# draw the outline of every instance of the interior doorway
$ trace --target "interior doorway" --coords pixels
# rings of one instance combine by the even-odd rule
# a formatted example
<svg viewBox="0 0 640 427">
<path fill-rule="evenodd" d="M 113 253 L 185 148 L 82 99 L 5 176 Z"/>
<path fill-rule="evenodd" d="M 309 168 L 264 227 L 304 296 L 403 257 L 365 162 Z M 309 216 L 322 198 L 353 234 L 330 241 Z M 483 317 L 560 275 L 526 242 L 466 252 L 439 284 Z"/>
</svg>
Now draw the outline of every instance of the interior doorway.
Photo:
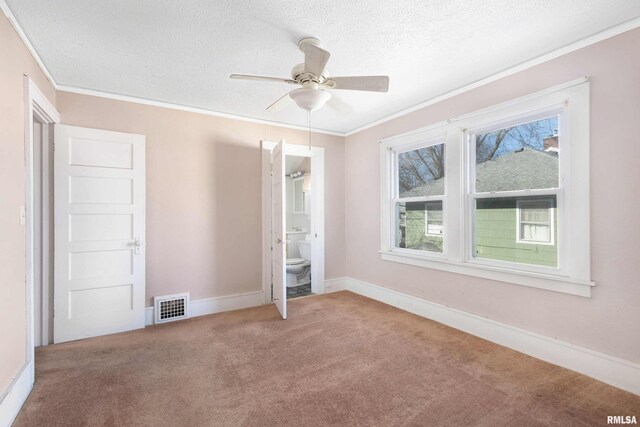
<svg viewBox="0 0 640 427">
<path fill-rule="evenodd" d="M 284 161 L 286 221 L 286 295 L 288 299 L 304 296 L 313 295 L 312 288 L 313 266 L 311 262 L 311 200 L 312 196 L 311 189 L 312 172 L 311 167 L 311 158 L 285 154 Z"/>
<path fill-rule="evenodd" d="M 282 162 L 278 172 L 283 178 L 282 186 L 278 189 L 282 194 L 284 207 L 283 223 L 284 257 L 287 263 L 282 266 L 287 299 L 298 297 L 324 293 L 325 261 L 324 220 L 324 149 L 320 147 L 312 147 L 290 144 L 283 144 Z M 273 238 L 273 184 L 271 151 L 279 144 L 262 140 L 263 170 L 263 288 L 265 294 L 265 303 L 271 303 L 278 297 L 273 293 L 274 267 L 274 249 L 282 249 Z"/>
<path fill-rule="evenodd" d="M 34 113 L 33 117 L 32 134 L 33 139 L 32 208 L 33 234 L 32 238 L 33 262 L 33 293 L 34 315 L 34 346 L 47 345 L 53 343 L 53 265 L 51 261 L 53 257 L 53 161 L 53 125 L 45 122 L 38 114 Z"/>
<path fill-rule="evenodd" d="M 23 82 L 25 98 L 25 204 L 21 208 L 20 222 L 25 225 L 25 282 L 26 342 L 27 346 L 25 366 L 19 380 L 28 389 L 32 386 L 35 376 L 35 347 L 52 343 L 52 285 L 53 287 L 51 261 L 53 257 L 52 246 L 53 242 L 52 199 L 53 126 L 60 122 L 60 116 L 53 105 L 28 76 L 24 76 Z"/>
</svg>

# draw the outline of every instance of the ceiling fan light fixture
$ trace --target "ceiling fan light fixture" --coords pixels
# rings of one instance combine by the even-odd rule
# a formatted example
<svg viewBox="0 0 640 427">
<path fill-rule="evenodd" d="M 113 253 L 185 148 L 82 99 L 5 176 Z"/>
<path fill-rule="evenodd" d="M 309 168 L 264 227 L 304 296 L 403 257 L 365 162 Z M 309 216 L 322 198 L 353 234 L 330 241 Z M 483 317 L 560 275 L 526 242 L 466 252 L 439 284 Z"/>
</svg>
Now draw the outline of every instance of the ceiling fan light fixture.
<svg viewBox="0 0 640 427">
<path fill-rule="evenodd" d="M 305 38 L 299 41 L 298 47 L 305 54 L 304 63 L 294 66 L 291 73 L 291 78 L 284 78 L 238 74 L 231 74 L 229 78 L 255 81 L 280 82 L 299 85 L 303 87 L 289 92 L 267 107 L 266 111 L 271 112 L 281 111 L 293 101 L 302 109 L 309 113 L 323 107 L 327 102 L 331 108 L 340 113 L 348 113 L 350 108 L 329 92 L 334 89 L 343 90 L 352 90 L 372 92 L 387 92 L 389 85 L 389 76 L 352 76 L 336 77 L 330 76 L 326 68 L 330 56 L 329 52 L 320 47 L 320 40 L 313 38 Z"/>
<path fill-rule="evenodd" d="M 324 106 L 331 97 L 330 93 L 326 91 L 309 88 L 299 88 L 301 89 L 296 89 L 290 92 L 289 95 L 299 107 L 310 112 L 318 109 Z"/>
</svg>

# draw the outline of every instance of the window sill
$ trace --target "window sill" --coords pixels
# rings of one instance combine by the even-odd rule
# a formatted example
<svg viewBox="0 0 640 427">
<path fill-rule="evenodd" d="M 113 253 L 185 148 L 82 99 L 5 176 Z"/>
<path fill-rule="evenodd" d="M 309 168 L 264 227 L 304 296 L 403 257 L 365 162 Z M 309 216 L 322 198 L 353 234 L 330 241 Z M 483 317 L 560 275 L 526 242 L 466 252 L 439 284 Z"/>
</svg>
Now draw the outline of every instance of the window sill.
<svg viewBox="0 0 640 427">
<path fill-rule="evenodd" d="M 445 271 L 460 274 L 542 289 L 585 297 L 591 297 L 591 287 L 596 286 L 594 282 L 531 272 L 517 271 L 496 267 L 440 259 L 428 258 L 417 255 L 401 254 L 394 252 L 380 251 L 381 257 L 384 260 Z"/>
</svg>

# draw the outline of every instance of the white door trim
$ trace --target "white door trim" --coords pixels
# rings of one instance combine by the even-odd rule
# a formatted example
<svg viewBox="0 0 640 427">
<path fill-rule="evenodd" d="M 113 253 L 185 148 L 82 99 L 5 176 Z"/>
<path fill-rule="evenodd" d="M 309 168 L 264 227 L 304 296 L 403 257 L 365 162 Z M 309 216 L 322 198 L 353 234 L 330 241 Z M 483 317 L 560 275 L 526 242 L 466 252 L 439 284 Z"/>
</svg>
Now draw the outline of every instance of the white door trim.
<svg viewBox="0 0 640 427">
<path fill-rule="evenodd" d="M 26 296 L 25 300 L 26 328 L 25 332 L 26 340 L 26 358 L 23 373 L 28 372 L 29 391 L 33 384 L 35 376 L 34 352 L 35 330 L 34 283 L 34 217 L 33 213 L 34 197 L 34 186 L 33 182 L 34 166 L 33 149 L 34 145 L 33 130 L 34 114 L 44 124 L 54 124 L 60 122 L 60 115 L 52 104 L 32 80 L 26 74 L 23 79 L 24 101 L 25 108 L 24 113 L 25 179 L 25 285 Z M 11 394 L 14 383 L 7 391 L 7 395 Z M 48 226 L 48 220 L 44 217 L 42 221 L 47 221 L 43 228 Z M 18 403 L 22 405 L 23 401 Z"/>
<path fill-rule="evenodd" d="M 272 226 L 271 219 L 271 213 L 272 209 L 271 202 L 272 185 L 271 180 L 271 152 L 275 145 L 266 141 L 261 141 L 262 172 L 262 246 L 263 250 L 262 263 L 262 287 L 264 298 L 264 304 L 272 304 L 271 278 L 272 272 L 272 258 L 271 254 L 272 246 L 272 237 L 271 230 Z"/>
<path fill-rule="evenodd" d="M 324 184 L 325 180 L 324 148 L 312 146 L 311 151 L 307 145 L 286 144 L 284 154 L 311 158 L 312 179 L 311 202 L 311 228 L 310 233 L 312 237 L 312 291 L 317 294 L 325 294 L 325 188 Z M 266 140 L 261 140 L 262 168 L 262 234 L 263 250 L 262 273 L 262 287 L 266 304 L 272 304 L 271 295 L 271 166 L 270 153 L 278 143 Z"/>
</svg>

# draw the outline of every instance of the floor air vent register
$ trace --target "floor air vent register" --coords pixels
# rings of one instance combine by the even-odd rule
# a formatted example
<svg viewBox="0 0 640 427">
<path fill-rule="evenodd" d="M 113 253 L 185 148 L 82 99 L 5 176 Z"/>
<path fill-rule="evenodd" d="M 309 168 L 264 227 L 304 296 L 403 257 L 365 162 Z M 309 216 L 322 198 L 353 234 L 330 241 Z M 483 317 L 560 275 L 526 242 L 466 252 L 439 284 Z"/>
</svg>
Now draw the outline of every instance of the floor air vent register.
<svg viewBox="0 0 640 427">
<path fill-rule="evenodd" d="M 154 298 L 154 323 L 164 323 L 184 319 L 189 317 L 190 293 L 177 294 L 155 297 Z"/>
</svg>

